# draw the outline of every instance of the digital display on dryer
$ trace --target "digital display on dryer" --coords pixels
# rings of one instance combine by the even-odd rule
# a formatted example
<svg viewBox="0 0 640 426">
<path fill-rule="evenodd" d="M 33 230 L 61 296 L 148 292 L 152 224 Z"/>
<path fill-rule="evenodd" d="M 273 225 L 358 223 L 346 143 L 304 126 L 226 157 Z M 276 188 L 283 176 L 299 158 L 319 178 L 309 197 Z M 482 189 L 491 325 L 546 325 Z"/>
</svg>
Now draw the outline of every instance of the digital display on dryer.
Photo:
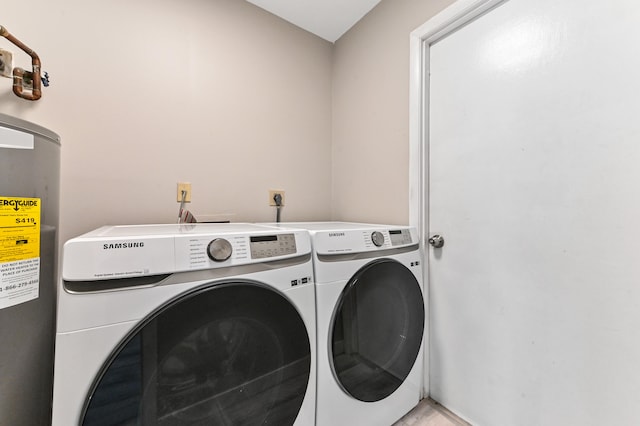
<svg viewBox="0 0 640 426">
<path fill-rule="evenodd" d="M 412 242 L 410 231 L 409 229 L 405 229 L 401 230 L 390 230 L 389 233 L 391 241 L 392 246 L 405 245 L 411 244 Z"/>
</svg>

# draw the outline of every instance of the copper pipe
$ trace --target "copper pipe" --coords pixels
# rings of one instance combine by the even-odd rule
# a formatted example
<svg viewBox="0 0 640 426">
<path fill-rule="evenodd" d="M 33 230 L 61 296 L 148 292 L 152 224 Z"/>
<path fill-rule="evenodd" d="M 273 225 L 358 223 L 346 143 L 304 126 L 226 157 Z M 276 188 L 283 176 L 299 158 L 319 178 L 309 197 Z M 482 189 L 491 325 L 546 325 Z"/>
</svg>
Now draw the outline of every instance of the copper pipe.
<svg viewBox="0 0 640 426">
<path fill-rule="evenodd" d="M 4 37 L 29 55 L 32 59 L 32 72 L 28 72 L 21 68 L 13 68 L 13 93 L 24 99 L 34 101 L 41 98 L 41 62 L 36 52 L 31 49 L 8 32 L 4 27 L 0 26 L 0 36 Z M 32 85 L 32 89 L 30 93 L 24 93 L 23 90 L 24 78 L 25 74 L 31 77 Z"/>
</svg>

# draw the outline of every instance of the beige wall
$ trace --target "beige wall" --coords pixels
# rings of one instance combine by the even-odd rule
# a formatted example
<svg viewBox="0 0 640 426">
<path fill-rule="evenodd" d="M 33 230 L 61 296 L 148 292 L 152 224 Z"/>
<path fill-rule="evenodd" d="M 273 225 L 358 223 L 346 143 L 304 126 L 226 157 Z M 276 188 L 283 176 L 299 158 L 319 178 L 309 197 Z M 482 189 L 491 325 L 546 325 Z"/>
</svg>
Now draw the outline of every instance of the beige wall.
<svg viewBox="0 0 640 426">
<path fill-rule="evenodd" d="M 339 220 L 353 220 L 382 223 L 405 224 L 409 221 L 408 205 L 409 201 L 408 181 L 409 159 L 409 36 L 412 31 L 454 1 L 452 0 L 384 0 L 336 43 L 334 49 L 333 80 L 333 133 L 332 138 L 333 218 Z"/>
<path fill-rule="evenodd" d="M 104 224 L 174 222 L 177 212 L 176 183 L 183 180 L 193 184 L 192 211 L 197 215 L 217 215 L 237 221 L 272 221 L 276 212 L 267 205 L 268 189 L 285 189 L 287 204 L 283 211 L 283 220 L 321 220 L 330 218 L 331 59 L 332 45 L 244 1 L 232 0 L 118 0 L 102 1 L 70 0 L 36 0 L 27 6 L 14 1 L 3 5 L 1 25 L 38 52 L 51 78 L 51 87 L 45 88 L 42 100 L 30 103 L 12 95 L 10 79 L 0 79 L 0 111 L 40 124 L 62 135 L 61 204 L 61 241 Z M 14 53 L 14 65 L 30 68 L 30 59 L 22 53 Z M 16 50 L 6 39 L 0 39 L 0 47 Z"/>
<path fill-rule="evenodd" d="M 50 128 L 62 136 L 61 208 L 61 241 L 103 224 L 174 222 L 177 211 L 176 183 L 183 180 L 193 184 L 193 202 L 189 207 L 197 216 L 242 221 L 272 221 L 275 211 L 267 205 L 267 189 L 285 189 L 287 202 L 282 220 L 348 220 L 396 223 L 408 223 L 408 123 L 409 33 L 453 0 L 384 0 L 344 36 L 334 46 L 246 2 L 237 0 L 190 0 L 181 2 L 153 0 L 94 2 L 79 0 L 35 1 L 31 14 L 19 3 L 9 3 L 4 7 L 2 24 L 39 53 L 53 83 L 38 102 L 27 102 L 12 95 L 10 79 L 0 79 L 0 111 Z M 15 52 L 15 65 L 28 68 L 30 62 L 24 54 Z M 8 41 L 0 38 L 0 47 L 16 50 Z"/>
</svg>

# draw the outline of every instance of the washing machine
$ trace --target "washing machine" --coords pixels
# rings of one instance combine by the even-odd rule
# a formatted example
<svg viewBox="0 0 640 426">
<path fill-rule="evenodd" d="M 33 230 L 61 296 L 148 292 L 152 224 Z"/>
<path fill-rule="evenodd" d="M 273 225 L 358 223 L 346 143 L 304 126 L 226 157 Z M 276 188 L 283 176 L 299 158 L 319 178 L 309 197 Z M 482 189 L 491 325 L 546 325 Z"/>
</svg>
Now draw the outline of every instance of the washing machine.
<svg viewBox="0 0 640 426">
<path fill-rule="evenodd" d="M 422 396 L 423 370 L 423 342 L 425 326 L 425 311 L 423 294 L 422 259 L 418 236 L 415 227 L 327 222 L 323 223 L 290 223 L 282 225 L 309 230 L 312 241 L 315 279 L 318 350 L 316 426 L 350 425 L 389 426 L 415 407 Z"/>
<path fill-rule="evenodd" d="M 59 292 L 53 410 L 53 426 L 86 425 L 313 425 L 315 417 L 316 338 L 315 305 L 310 241 L 308 232 L 248 224 L 176 224 L 160 225 L 103 227 L 67 242 L 64 246 Z"/>
</svg>

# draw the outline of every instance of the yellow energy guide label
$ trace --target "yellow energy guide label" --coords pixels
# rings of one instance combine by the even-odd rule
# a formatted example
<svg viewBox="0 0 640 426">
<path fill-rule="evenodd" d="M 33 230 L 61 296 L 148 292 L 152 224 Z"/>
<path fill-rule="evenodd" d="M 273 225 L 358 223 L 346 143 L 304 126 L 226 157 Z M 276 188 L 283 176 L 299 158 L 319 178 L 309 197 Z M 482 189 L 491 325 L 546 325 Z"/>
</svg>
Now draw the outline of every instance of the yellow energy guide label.
<svg viewBox="0 0 640 426">
<path fill-rule="evenodd" d="M 38 298 L 39 294 L 40 248 L 40 232 L 41 200 L 37 198 L 0 197 L 0 310 Z"/>
</svg>

